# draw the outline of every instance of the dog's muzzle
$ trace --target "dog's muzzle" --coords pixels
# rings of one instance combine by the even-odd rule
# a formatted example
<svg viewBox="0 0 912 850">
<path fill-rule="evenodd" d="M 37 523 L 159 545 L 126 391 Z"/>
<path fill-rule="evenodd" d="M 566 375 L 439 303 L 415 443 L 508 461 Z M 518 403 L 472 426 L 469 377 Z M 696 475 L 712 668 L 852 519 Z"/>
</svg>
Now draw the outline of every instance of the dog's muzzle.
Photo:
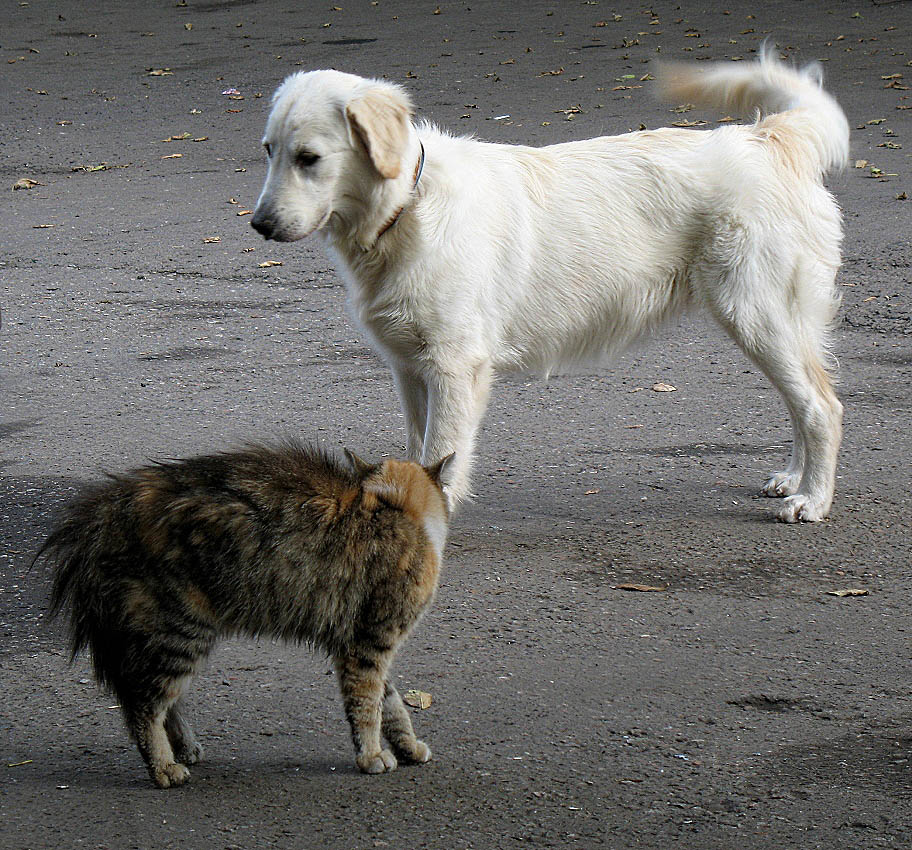
<svg viewBox="0 0 912 850">
<path fill-rule="evenodd" d="M 251 226 L 267 240 L 275 238 L 276 228 L 276 223 L 274 219 L 266 213 L 256 210 L 251 221 Z"/>
</svg>

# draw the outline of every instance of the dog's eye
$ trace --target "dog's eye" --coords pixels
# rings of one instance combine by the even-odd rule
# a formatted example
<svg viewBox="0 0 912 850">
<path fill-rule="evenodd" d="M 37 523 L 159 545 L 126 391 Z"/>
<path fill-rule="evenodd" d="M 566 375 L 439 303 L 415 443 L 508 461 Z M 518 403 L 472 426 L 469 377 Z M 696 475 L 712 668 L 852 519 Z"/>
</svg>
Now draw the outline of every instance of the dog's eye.
<svg viewBox="0 0 912 850">
<path fill-rule="evenodd" d="M 267 142 L 263 144 L 267 157 L 267 158 L 271 158 L 272 154 L 272 145 Z"/>
<path fill-rule="evenodd" d="M 319 155 L 305 151 L 297 153 L 296 161 L 297 165 L 302 168 L 308 168 L 314 165 L 319 159 Z"/>
</svg>

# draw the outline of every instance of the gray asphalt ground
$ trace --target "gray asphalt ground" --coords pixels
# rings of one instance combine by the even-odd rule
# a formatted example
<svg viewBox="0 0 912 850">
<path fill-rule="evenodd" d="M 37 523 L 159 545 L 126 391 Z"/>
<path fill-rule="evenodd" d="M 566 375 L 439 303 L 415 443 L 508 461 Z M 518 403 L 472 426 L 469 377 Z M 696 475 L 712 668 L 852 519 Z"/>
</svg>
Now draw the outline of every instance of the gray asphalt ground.
<svg viewBox="0 0 912 850">
<path fill-rule="evenodd" d="M 910 518 L 912 311 L 912 110 L 912 2 L 839 2 L 691 4 L 429 2 L 52 2 L 0 2 L 0 309 L 0 848 L 668 848 L 903 848 L 912 846 L 912 708 Z M 390 377 L 345 313 L 342 284 L 315 239 L 291 245 L 265 244 L 248 226 L 266 167 L 259 143 L 272 89 L 289 71 L 329 66 L 404 83 L 426 118 L 480 138 L 537 145 L 687 120 L 714 127 L 720 115 L 672 111 L 651 95 L 650 60 L 749 59 L 768 36 L 794 61 L 818 60 L 851 121 L 853 165 L 829 181 L 845 212 L 843 303 L 836 335 L 846 427 L 833 518 L 816 526 L 786 526 L 772 521 L 775 504 L 755 494 L 788 454 L 790 433 L 780 398 L 723 334 L 700 317 L 687 318 L 613 363 L 548 379 L 505 376 L 497 385 L 481 438 L 475 501 L 455 517 L 438 601 L 398 658 L 399 689 L 420 688 L 434 699 L 413 721 L 434 752 L 433 762 L 376 778 L 358 775 L 329 663 L 303 648 L 235 640 L 220 647 L 190 698 L 207 757 L 184 789 L 154 790 L 108 696 L 95 689 L 85 657 L 68 667 L 61 624 L 46 622 L 47 567 L 28 566 L 63 503 L 101 471 L 226 447 L 247 439 L 292 433 L 375 458 L 403 451 L 404 431 Z M 624 592 L 625 582 L 665 589 Z"/>
</svg>

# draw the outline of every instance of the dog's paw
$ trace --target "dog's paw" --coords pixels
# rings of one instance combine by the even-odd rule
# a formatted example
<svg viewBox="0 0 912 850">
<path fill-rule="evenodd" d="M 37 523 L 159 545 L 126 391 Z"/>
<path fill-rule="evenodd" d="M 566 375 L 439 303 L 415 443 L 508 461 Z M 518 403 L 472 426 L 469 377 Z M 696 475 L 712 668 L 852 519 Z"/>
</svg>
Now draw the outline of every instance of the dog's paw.
<svg viewBox="0 0 912 850">
<path fill-rule="evenodd" d="M 171 763 L 158 766 L 151 770 L 151 775 L 154 782 L 159 788 L 165 789 L 182 785 L 186 783 L 190 777 L 190 772 L 184 764 Z"/>
<path fill-rule="evenodd" d="M 375 775 L 392 771 L 396 769 L 397 765 L 397 760 L 390 750 L 383 750 L 374 754 L 364 754 L 357 756 L 356 761 L 358 767 L 364 773 Z"/>
<path fill-rule="evenodd" d="M 201 759 L 203 754 L 203 746 L 196 741 L 181 746 L 175 750 L 175 757 L 177 761 L 185 765 L 190 765 L 198 763 Z"/>
<path fill-rule="evenodd" d="M 773 474 L 761 490 L 761 495 L 771 497 L 787 497 L 797 493 L 801 477 L 800 473 L 795 473 L 784 471 Z"/>
<path fill-rule="evenodd" d="M 805 495 L 796 494 L 787 497 L 784 501 L 783 505 L 778 514 L 778 520 L 788 523 L 807 522 L 819 522 L 825 519 L 828 513 L 828 509 L 824 509 L 821 505 Z"/>
</svg>

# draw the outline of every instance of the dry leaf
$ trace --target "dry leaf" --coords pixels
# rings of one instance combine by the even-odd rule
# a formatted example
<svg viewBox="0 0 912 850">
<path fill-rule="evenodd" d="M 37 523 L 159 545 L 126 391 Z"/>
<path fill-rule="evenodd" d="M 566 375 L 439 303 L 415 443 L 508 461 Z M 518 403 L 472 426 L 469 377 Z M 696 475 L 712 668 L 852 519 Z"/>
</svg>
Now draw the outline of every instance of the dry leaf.
<svg viewBox="0 0 912 850">
<path fill-rule="evenodd" d="M 266 268 L 283 265 L 283 261 L 274 261 L 270 260 L 258 264 L 258 267 L 262 268 Z"/>
<path fill-rule="evenodd" d="M 672 122 L 672 126 L 681 127 L 688 127 L 701 126 L 706 124 L 708 122 L 701 120 L 695 120 L 691 121 L 685 119 L 677 122 Z"/>
<path fill-rule="evenodd" d="M 426 692 L 415 689 L 409 689 L 403 696 L 403 701 L 408 705 L 424 710 L 429 708 L 432 703 L 432 698 L 431 694 Z"/>
<path fill-rule="evenodd" d="M 22 178 L 13 185 L 13 190 L 25 190 L 33 188 L 35 186 L 44 185 L 37 181 L 30 178 Z"/>
<path fill-rule="evenodd" d="M 866 167 L 869 161 L 863 159 L 855 160 L 854 167 L 858 169 L 862 169 Z"/>
<path fill-rule="evenodd" d="M 253 211 L 248 209 L 243 209 L 236 212 L 237 216 L 244 216 L 252 214 Z"/>
<path fill-rule="evenodd" d="M 615 589 L 627 591 L 646 592 L 662 592 L 667 590 L 668 585 L 660 586 L 654 586 L 641 584 L 626 583 L 613 586 Z"/>
<path fill-rule="evenodd" d="M 906 192 L 904 190 L 903 192 L 897 195 L 895 199 L 898 200 L 907 200 L 908 196 Z"/>
<path fill-rule="evenodd" d="M 865 589 L 852 588 L 833 591 L 827 591 L 826 594 L 841 597 L 849 597 L 864 596 L 868 595 L 869 591 Z"/>
<path fill-rule="evenodd" d="M 672 385 L 662 382 L 658 382 L 652 386 L 652 390 L 656 392 L 672 392 L 676 391 L 676 387 Z"/>
<path fill-rule="evenodd" d="M 162 157 L 162 159 L 182 158 L 182 153 L 177 153 L 175 154 L 167 155 Z"/>
<path fill-rule="evenodd" d="M 598 488 L 594 488 L 596 489 L 592 489 L 585 491 L 584 495 L 592 495 L 600 493 L 600 489 Z"/>
<path fill-rule="evenodd" d="M 216 236 L 214 237 L 210 237 L 206 238 L 203 240 L 204 244 L 208 244 L 221 242 L 220 241 L 220 237 Z"/>
<path fill-rule="evenodd" d="M 167 68 L 161 69 L 148 69 L 146 76 L 158 76 L 173 75 L 173 72 Z"/>
</svg>

